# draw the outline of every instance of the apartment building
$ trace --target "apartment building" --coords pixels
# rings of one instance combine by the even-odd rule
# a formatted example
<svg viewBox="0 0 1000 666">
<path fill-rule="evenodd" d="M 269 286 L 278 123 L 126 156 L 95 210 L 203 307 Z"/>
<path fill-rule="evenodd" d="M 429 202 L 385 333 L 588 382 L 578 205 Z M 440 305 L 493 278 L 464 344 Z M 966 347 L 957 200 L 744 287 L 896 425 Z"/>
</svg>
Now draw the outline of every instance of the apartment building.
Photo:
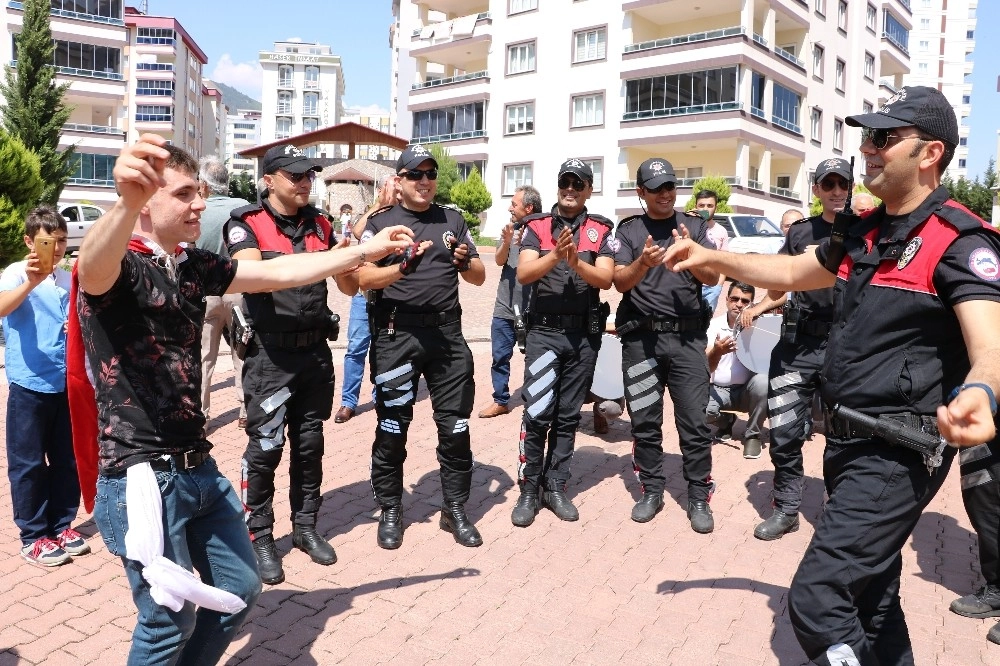
<svg viewBox="0 0 1000 666">
<path fill-rule="evenodd" d="M 262 144 L 260 127 L 262 116 L 262 111 L 240 109 L 227 117 L 224 158 L 231 173 L 246 171 L 252 175 L 256 175 L 256 162 L 254 158 L 241 157 L 238 153 Z"/>
<path fill-rule="evenodd" d="M 764 213 L 776 220 L 786 208 L 806 209 L 811 199 L 811 171 L 824 157 L 856 155 L 861 131 L 845 126 L 845 116 L 871 110 L 900 87 L 909 67 L 909 36 L 913 18 L 909 0 L 629 0 L 613 7 L 596 0 L 401 0 L 392 5 L 398 22 L 391 34 L 396 107 L 396 134 L 424 144 L 442 143 L 466 170 L 477 165 L 495 199 L 483 232 L 495 235 L 508 217 L 509 199 L 516 187 L 527 182 L 539 188 L 546 206 L 554 202 L 557 166 L 570 156 L 584 159 L 595 171 L 595 191 L 588 208 L 616 219 L 642 211 L 634 190 L 635 170 L 646 157 L 665 156 L 680 176 L 678 203 L 684 205 L 697 178 L 711 174 L 724 176 L 733 190 L 729 203 L 740 212 Z"/>
<path fill-rule="evenodd" d="M 128 34 L 127 56 L 128 64 L 128 124 L 126 128 L 130 144 L 142 133 L 156 133 L 195 155 L 200 155 L 203 143 L 203 68 L 207 61 L 206 55 L 177 19 L 171 17 L 146 15 L 131 7 L 125 7 L 125 18 Z M 211 120 L 212 132 L 216 123 Z"/>
<path fill-rule="evenodd" d="M 975 48 L 977 0 L 911 0 L 913 12 L 913 29 L 910 36 L 911 52 L 911 72 L 903 78 L 906 85 L 925 85 L 939 89 L 952 104 L 959 122 L 960 143 L 947 172 L 952 178 L 970 177 L 967 167 L 969 130 L 968 120 L 971 113 L 972 94 L 973 53 Z"/>
<path fill-rule="evenodd" d="M 202 141 L 198 156 L 216 155 L 222 158 L 224 154 L 227 134 L 226 127 L 228 113 L 223 98 L 222 92 L 209 79 L 203 79 L 201 116 L 203 121 L 202 130 Z"/>
<path fill-rule="evenodd" d="M 359 108 L 346 108 L 340 122 L 351 122 L 386 133 L 392 133 L 392 119 L 390 113 L 373 113 L 364 111 Z M 357 145 L 356 150 L 357 159 L 380 160 L 393 160 L 397 158 L 400 151 L 394 150 L 386 146 L 368 145 Z"/>
<path fill-rule="evenodd" d="M 113 164 L 124 144 L 127 129 L 126 116 L 127 77 L 124 65 L 128 39 L 127 29 L 124 21 L 122 0 L 51 0 L 50 23 L 55 46 L 54 61 L 58 83 L 69 83 L 65 101 L 74 108 L 60 139 L 60 148 L 74 146 L 79 156 L 76 169 L 60 197 L 68 202 L 89 201 L 99 205 L 110 205 L 116 198 L 112 177 Z M 22 29 L 23 7 L 21 2 L 9 1 L 0 5 L 0 12 L 9 37 L 0 41 L 0 61 L 16 66 L 14 37 Z"/>
<path fill-rule="evenodd" d="M 262 116 L 260 121 L 261 143 L 268 143 L 340 123 L 343 112 L 343 97 L 345 86 L 340 56 L 333 54 L 328 45 L 295 41 L 276 41 L 272 50 L 259 52 L 259 61 L 263 70 Z M 321 144 L 304 149 L 311 157 L 343 157 L 341 148 L 332 144 Z"/>
</svg>

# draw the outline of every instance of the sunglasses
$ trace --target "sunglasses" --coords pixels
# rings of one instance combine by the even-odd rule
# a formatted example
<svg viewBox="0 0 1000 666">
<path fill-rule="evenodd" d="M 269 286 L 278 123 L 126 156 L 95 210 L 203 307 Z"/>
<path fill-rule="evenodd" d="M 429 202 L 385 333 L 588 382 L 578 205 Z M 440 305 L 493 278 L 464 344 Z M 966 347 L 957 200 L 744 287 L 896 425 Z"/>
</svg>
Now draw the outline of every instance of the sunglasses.
<svg viewBox="0 0 1000 666">
<path fill-rule="evenodd" d="M 307 179 L 310 183 L 314 181 L 316 177 L 316 172 L 312 170 L 297 174 L 292 174 L 281 171 L 277 173 L 293 184 L 299 184 L 303 179 Z"/>
<path fill-rule="evenodd" d="M 425 176 L 432 181 L 436 180 L 438 176 L 438 172 L 437 168 L 430 168 L 432 169 L 421 170 L 417 169 L 409 170 L 400 174 L 399 175 L 410 181 L 421 181 Z"/>
<path fill-rule="evenodd" d="M 819 184 L 823 192 L 831 192 L 835 187 L 839 187 L 841 190 L 848 191 L 850 188 L 850 183 L 846 179 L 835 177 L 824 178 Z"/>
<path fill-rule="evenodd" d="M 648 192 L 654 194 L 658 194 L 665 191 L 670 192 L 675 190 L 675 183 L 671 182 L 666 182 L 655 188 L 642 187 Z"/>
<path fill-rule="evenodd" d="M 745 305 L 749 305 L 751 303 L 751 299 L 746 297 L 738 297 L 732 296 L 728 298 L 729 302 L 734 303 L 740 303 Z"/>
<path fill-rule="evenodd" d="M 902 136 L 889 133 L 889 129 L 877 128 L 866 128 L 862 129 L 862 143 L 870 140 L 876 150 L 884 150 L 889 144 L 891 139 L 895 139 L 899 141 L 910 139 L 923 139 L 918 135 Z"/>
<path fill-rule="evenodd" d="M 578 192 L 581 192 L 585 190 L 587 185 L 584 181 L 578 178 L 573 178 L 565 176 L 558 180 L 558 185 L 559 189 L 572 189 Z"/>
</svg>

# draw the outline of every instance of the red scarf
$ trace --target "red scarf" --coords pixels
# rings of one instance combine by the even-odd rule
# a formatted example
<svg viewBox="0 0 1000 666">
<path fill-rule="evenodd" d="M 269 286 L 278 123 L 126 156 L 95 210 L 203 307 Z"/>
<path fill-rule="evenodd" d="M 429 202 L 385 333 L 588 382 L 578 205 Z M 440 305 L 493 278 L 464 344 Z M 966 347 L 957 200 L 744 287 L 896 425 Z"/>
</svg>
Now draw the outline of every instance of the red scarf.
<svg viewBox="0 0 1000 666">
<path fill-rule="evenodd" d="M 87 513 L 93 512 L 98 472 L 98 428 L 96 398 L 94 388 L 87 374 L 84 344 L 77 308 L 77 301 L 79 289 L 77 269 L 74 263 L 70 293 L 66 357 L 67 369 L 67 392 L 70 411 L 73 445 L 84 508 Z M 144 238 L 134 235 L 129 241 L 128 250 L 149 255 L 156 254 Z M 179 246 L 175 252 L 179 253 L 184 249 Z"/>
</svg>

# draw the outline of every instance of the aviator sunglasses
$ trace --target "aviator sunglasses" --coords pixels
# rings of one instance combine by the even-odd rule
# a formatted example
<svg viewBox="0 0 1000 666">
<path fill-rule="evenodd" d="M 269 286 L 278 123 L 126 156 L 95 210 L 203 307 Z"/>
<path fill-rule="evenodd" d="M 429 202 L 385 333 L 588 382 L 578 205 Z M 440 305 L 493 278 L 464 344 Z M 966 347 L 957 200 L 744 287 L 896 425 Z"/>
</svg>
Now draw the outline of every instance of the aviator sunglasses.
<svg viewBox="0 0 1000 666">
<path fill-rule="evenodd" d="M 432 181 L 436 180 L 438 176 L 438 172 L 437 168 L 430 168 L 432 169 L 421 170 L 417 169 L 409 170 L 400 174 L 399 175 L 410 181 L 420 181 L 425 176 Z"/>
<path fill-rule="evenodd" d="M 586 183 L 582 180 L 578 178 L 574 178 L 567 176 L 563 176 L 558 181 L 558 185 L 559 189 L 572 189 L 578 192 L 582 192 L 586 187 Z"/>
<path fill-rule="evenodd" d="M 653 194 L 658 194 L 665 191 L 670 192 L 675 190 L 675 183 L 671 182 L 666 182 L 655 188 L 651 188 L 643 186 L 646 191 Z"/>
<path fill-rule="evenodd" d="M 841 177 L 828 177 L 819 182 L 819 187 L 825 192 L 829 192 L 833 190 L 835 186 L 840 188 L 841 190 L 846 191 L 850 189 L 850 183 Z"/>
<path fill-rule="evenodd" d="M 313 169 L 299 174 L 292 174 L 281 171 L 277 172 L 285 179 L 294 184 L 299 184 L 304 179 L 308 179 L 309 182 L 313 182 L 316 177 L 316 173 Z"/>
<path fill-rule="evenodd" d="M 910 139 L 922 139 L 919 135 L 903 136 L 890 134 L 888 129 L 880 128 L 869 128 L 867 127 L 862 129 L 862 144 L 866 141 L 871 141 L 876 150 L 884 150 L 889 144 L 891 139 L 895 139 L 900 141 Z"/>
<path fill-rule="evenodd" d="M 728 298 L 729 302 L 734 303 L 738 302 L 744 305 L 748 305 L 751 303 L 751 299 L 746 297 L 740 297 L 732 296 Z"/>
</svg>

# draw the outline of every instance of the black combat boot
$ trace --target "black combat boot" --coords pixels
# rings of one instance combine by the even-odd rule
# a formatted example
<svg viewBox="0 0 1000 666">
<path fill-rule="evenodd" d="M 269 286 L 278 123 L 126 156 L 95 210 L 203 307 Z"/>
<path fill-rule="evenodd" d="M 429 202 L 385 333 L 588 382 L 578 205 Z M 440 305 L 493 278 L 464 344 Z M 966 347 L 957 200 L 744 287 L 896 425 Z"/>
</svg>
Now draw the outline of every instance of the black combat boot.
<svg viewBox="0 0 1000 666">
<path fill-rule="evenodd" d="M 325 565 L 332 565 L 338 560 L 335 551 L 331 545 L 318 534 L 314 526 L 306 526 L 294 525 L 293 530 L 293 545 L 308 554 L 314 563 Z"/>
<path fill-rule="evenodd" d="M 631 513 L 631 517 L 633 521 L 641 523 L 649 522 L 664 506 L 663 493 L 650 492 L 646 491 L 638 502 L 634 506 Z"/>
<path fill-rule="evenodd" d="M 402 507 L 398 505 L 382 507 L 382 513 L 379 522 L 377 537 L 378 546 L 384 549 L 396 549 L 400 547 L 403 539 L 403 534 Z"/>
<path fill-rule="evenodd" d="M 799 518 L 797 513 L 788 514 L 776 508 L 771 516 L 756 527 L 754 533 L 754 537 L 758 539 L 767 541 L 779 539 L 785 534 L 797 531 L 799 528 Z"/>
<path fill-rule="evenodd" d="M 442 509 L 439 526 L 444 530 L 452 533 L 457 543 L 467 547 L 477 547 L 483 544 L 482 537 L 465 513 L 464 504 L 457 502 L 446 502 Z"/>
<path fill-rule="evenodd" d="M 579 514 L 577 509 L 563 491 L 553 491 L 545 490 L 542 495 L 542 505 L 552 510 L 559 519 L 565 521 L 575 521 L 579 519 Z"/>
<path fill-rule="evenodd" d="M 279 584 L 284 581 L 285 577 L 281 561 L 271 534 L 255 537 L 252 544 L 257 561 L 262 582 L 269 585 Z"/>
<path fill-rule="evenodd" d="M 538 490 L 534 485 L 524 484 L 522 486 L 520 496 L 512 512 L 511 516 L 512 524 L 521 527 L 526 527 L 532 524 L 540 508 L 540 502 Z"/>
</svg>

